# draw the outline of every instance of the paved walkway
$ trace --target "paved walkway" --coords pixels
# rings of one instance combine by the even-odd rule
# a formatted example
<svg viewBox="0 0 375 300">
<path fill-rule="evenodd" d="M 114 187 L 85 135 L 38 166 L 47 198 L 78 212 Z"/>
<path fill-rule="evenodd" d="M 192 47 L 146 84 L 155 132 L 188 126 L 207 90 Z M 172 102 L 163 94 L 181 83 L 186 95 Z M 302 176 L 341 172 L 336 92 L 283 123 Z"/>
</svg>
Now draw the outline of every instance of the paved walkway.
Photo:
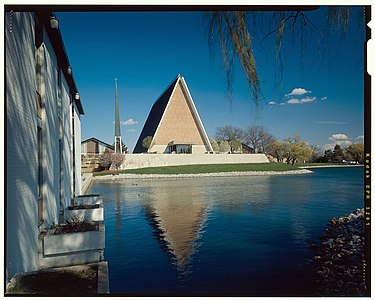
<svg viewBox="0 0 375 300">
<path fill-rule="evenodd" d="M 91 173 L 82 173 L 81 178 L 81 193 L 83 196 L 86 192 L 91 183 L 93 178 L 93 174 Z"/>
</svg>

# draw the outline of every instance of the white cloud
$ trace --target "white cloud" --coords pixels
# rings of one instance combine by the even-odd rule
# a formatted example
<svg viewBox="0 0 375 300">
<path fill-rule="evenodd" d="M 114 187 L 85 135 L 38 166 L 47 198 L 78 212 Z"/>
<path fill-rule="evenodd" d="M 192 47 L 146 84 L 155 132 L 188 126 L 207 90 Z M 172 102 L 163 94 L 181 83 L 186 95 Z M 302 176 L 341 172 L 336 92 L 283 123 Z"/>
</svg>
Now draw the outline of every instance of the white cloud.
<svg viewBox="0 0 375 300">
<path fill-rule="evenodd" d="M 299 99 L 293 98 L 294 99 L 290 99 L 289 101 L 286 102 L 289 104 L 300 104 L 301 103 Z"/>
<path fill-rule="evenodd" d="M 273 106 L 282 106 L 286 104 L 284 103 L 278 103 L 274 101 L 270 101 L 268 104 L 268 105 Z"/>
<path fill-rule="evenodd" d="M 316 97 L 306 97 L 302 99 L 293 98 L 287 101 L 288 104 L 299 104 L 313 102 L 316 100 Z"/>
<path fill-rule="evenodd" d="M 347 148 L 348 146 L 352 145 L 352 142 L 350 138 L 345 134 L 341 133 L 336 133 L 338 134 L 332 134 L 329 138 L 330 141 L 331 139 L 331 143 L 324 145 L 324 150 L 333 150 L 336 145 L 338 145 L 343 149 Z"/>
<path fill-rule="evenodd" d="M 137 130 L 133 129 L 127 129 L 126 132 L 135 132 Z"/>
<path fill-rule="evenodd" d="M 364 140 L 364 135 L 362 135 L 357 137 L 354 139 L 358 142 L 362 142 L 363 144 Z"/>
<path fill-rule="evenodd" d="M 322 100 L 327 100 L 327 97 L 325 96 L 320 98 Z"/>
<path fill-rule="evenodd" d="M 300 100 L 302 102 L 300 103 L 305 103 L 312 102 L 316 100 L 316 97 L 307 97 L 305 98 L 304 98 Z"/>
<path fill-rule="evenodd" d="M 335 125 L 344 124 L 348 124 L 348 122 L 334 121 L 319 121 L 315 123 L 320 124 L 331 124 Z"/>
<path fill-rule="evenodd" d="M 349 140 L 349 137 L 346 135 L 342 133 L 338 133 L 340 134 L 333 134 L 328 138 L 331 140 Z"/>
<path fill-rule="evenodd" d="M 285 95 L 288 96 L 298 96 L 302 95 L 313 92 L 311 91 L 309 91 L 303 88 L 295 88 L 288 94 Z"/>
<path fill-rule="evenodd" d="M 337 141 L 336 141 L 332 143 L 324 145 L 324 150 L 333 150 L 336 145 L 340 145 L 341 148 L 344 149 L 353 144 L 352 143 L 350 140 L 339 140 Z"/>
<path fill-rule="evenodd" d="M 135 120 L 131 118 L 125 121 L 121 121 L 121 124 L 126 126 L 129 125 L 134 125 L 138 123 L 138 121 L 135 121 Z"/>
</svg>

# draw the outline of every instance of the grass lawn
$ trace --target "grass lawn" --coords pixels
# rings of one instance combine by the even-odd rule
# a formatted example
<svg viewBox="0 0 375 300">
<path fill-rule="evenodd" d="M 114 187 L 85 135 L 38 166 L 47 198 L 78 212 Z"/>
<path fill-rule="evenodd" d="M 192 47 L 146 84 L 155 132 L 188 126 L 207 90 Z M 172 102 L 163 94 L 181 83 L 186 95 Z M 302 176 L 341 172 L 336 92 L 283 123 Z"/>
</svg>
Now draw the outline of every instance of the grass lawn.
<svg viewBox="0 0 375 300">
<path fill-rule="evenodd" d="M 249 163 L 247 164 L 218 164 L 196 165 L 172 166 L 135 169 L 116 171 L 111 170 L 109 171 L 95 172 L 93 176 L 98 176 L 105 175 L 126 173 L 127 174 L 186 174 L 209 173 L 232 172 L 259 171 L 281 171 L 298 170 L 298 167 L 289 165 L 282 163 Z"/>
</svg>

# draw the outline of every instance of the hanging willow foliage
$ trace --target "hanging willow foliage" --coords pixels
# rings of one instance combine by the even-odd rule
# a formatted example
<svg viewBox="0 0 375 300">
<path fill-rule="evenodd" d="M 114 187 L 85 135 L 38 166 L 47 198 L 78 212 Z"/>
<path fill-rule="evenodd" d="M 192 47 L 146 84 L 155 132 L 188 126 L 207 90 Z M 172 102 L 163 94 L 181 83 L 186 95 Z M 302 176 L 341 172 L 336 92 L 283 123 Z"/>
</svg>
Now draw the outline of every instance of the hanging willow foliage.
<svg viewBox="0 0 375 300">
<path fill-rule="evenodd" d="M 209 49 L 213 57 L 217 49 L 220 49 L 224 69 L 226 76 L 227 94 L 231 100 L 233 90 L 234 68 L 235 57 L 239 60 L 248 83 L 253 100 L 257 108 L 263 98 L 260 85 L 260 81 L 256 66 L 256 60 L 253 49 L 253 40 L 249 29 L 247 25 L 248 15 L 251 11 L 215 11 L 204 13 L 205 20 L 208 24 Z M 313 28 L 319 35 L 323 36 L 323 31 L 312 23 L 304 11 L 275 11 L 272 16 L 271 25 L 273 28 L 264 36 L 263 40 L 271 36 L 275 36 L 275 52 L 278 62 L 278 75 L 275 74 L 275 82 L 277 86 L 282 83 L 282 70 L 283 66 L 281 54 L 284 36 L 287 34 L 292 38 L 299 36 L 301 44 L 301 52 L 305 47 L 306 38 L 303 32 L 308 28 Z M 331 29 L 346 32 L 350 17 L 350 7 L 346 6 L 327 6 L 327 30 Z M 300 56 L 304 57 L 302 51 Z M 251 13 L 257 13 L 252 10 Z"/>
<path fill-rule="evenodd" d="M 232 93 L 232 87 L 234 75 L 234 59 L 236 54 L 242 66 L 245 75 L 249 84 L 249 88 L 257 106 L 261 97 L 261 93 L 258 75 L 252 45 L 252 40 L 246 24 L 246 12 L 240 11 L 233 11 L 229 12 L 218 12 L 206 13 L 209 24 L 209 45 L 212 54 L 214 48 L 218 46 L 220 50 L 227 82 L 227 92 L 230 97 Z"/>
</svg>

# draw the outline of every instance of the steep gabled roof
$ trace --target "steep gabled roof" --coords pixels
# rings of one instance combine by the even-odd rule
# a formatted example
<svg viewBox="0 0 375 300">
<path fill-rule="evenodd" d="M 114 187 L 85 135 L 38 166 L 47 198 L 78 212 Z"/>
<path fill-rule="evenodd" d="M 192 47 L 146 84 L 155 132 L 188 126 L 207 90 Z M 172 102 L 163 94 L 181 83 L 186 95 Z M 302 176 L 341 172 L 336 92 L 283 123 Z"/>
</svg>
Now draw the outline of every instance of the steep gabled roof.
<svg viewBox="0 0 375 300">
<path fill-rule="evenodd" d="M 213 150 L 198 113 L 185 81 L 181 75 L 178 75 L 176 79 L 172 81 L 172 82 L 168 87 L 157 100 L 152 107 L 148 117 L 141 133 L 134 149 L 133 153 L 138 153 L 147 152 L 147 150 L 142 144 L 143 139 L 148 136 L 151 136 L 155 138 L 155 134 L 156 134 L 164 115 L 169 103 L 178 84 L 180 83 L 183 90 L 186 95 L 186 99 L 191 110 L 191 112 L 196 123 L 205 145 L 209 147 L 209 151 L 213 151 Z"/>
<path fill-rule="evenodd" d="M 152 107 L 148 117 L 141 133 L 134 149 L 133 153 L 140 153 L 148 151 L 142 144 L 143 139 L 148 136 L 154 136 L 160 122 L 163 114 L 177 82 L 179 78 L 178 76 L 162 94 L 156 101 Z"/>
</svg>

